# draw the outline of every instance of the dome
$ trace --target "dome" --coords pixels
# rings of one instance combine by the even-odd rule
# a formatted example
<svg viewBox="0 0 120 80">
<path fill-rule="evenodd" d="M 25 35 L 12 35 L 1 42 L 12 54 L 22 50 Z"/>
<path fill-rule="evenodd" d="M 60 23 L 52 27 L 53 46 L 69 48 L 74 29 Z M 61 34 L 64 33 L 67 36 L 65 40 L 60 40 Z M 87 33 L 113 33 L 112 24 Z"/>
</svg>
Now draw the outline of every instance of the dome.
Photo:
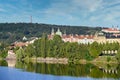
<svg viewBox="0 0 120 80">
<path fill-rule="evenodd" d="M 57 29 L 56 35 L 58 35 L 62 36 L 62 33 L 58 27 L 58 31 Z"/>
</svg>

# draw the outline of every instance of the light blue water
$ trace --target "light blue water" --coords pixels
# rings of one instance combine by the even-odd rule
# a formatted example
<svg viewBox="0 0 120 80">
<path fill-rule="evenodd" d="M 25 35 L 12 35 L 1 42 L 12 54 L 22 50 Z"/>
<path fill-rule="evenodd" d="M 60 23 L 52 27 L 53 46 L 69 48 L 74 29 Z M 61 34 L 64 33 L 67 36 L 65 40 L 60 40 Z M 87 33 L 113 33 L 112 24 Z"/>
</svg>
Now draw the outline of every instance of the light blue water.
<svg viewBox="0 0 120 80">
<path fill-rule="evenodd" d="M 26 72 L 21 69 L 18 69 L 6 67 L 0 67 L 0 80 L 97 80 L 95 78 L 85 77 L 76 77 L 62 76 L 58 76 L 43 74 L 39 74 L 31 72 Z M 101 79 L 104 80 L 108 80 L 108 79 Z M 109 80 L 113 80 L 114 79 L 110 79 Z M 100 78 L 99 80 L 101 80 Z"/>
</svg>

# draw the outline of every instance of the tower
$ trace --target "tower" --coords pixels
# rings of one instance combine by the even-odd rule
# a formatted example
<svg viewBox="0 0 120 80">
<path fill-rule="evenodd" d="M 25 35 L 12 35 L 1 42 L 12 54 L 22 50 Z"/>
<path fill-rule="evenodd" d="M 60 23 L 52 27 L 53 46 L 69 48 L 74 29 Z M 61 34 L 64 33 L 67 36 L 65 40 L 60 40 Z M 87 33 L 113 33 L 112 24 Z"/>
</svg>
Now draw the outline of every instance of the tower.
<svg viewBox="0 0 120 80">
<path fill-rule="evenodd" d="M 54 28 L 52 28 L 51 35 L 54 35 Z"/>
<path fill-rule="evenodd" d="M 56 35 L 58 35 L 62 36 L 62 33 L 58 27 L 58 31 L 57 29 Z"/>
<path fill-rule="evenodd" d="M 30 23 L 32 23 L 32 16 L 30 16 Z"/>
<path fill-rule="evenodd" d="M 66 30 L 64 30 L 64 34 L 62 35 L 66 36 Z"/>
</svg>

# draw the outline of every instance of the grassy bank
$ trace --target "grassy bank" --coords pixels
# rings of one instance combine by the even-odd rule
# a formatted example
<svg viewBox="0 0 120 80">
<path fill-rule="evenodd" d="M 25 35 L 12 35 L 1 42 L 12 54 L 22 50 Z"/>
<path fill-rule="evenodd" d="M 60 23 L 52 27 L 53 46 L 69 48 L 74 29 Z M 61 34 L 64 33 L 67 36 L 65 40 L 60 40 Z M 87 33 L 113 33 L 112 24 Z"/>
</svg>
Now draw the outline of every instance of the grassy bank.
<svg viewBox="0 0 120 80">
<path fill-rule="evenodd" d="M 98 56 L 100 57 L 96 58 L 92 61 L 90 62 L 95 63 L 108 63 L 106 64 L 114 63 L 118 63 L 117 58 L 116 60 L 115 56 Z"/>
<path fill-rule="evenodd" d="M 34 57 L 30 58 L 25 58 L 24 61 L 25 61 L 29 62 L 27 61 L 34 62 L 47 63 L 53 63 L 66 64 L 68 63 L 68 59 L 66 58 L 56 58 L 50 57 L 42 58 L 44 57 L 39 57 L 35 58 L 37 57 Z"/>
<path fill-rule="evenodd" d="M 25 61 L 36 62 L 51 63 L 65 63 L 63 64 L 71 63 L 84 64 L 90 63 L 95 64 L 93 63 L 97 64 L 101 63 L 99 64 L 115 64 L 113 63 L 118 64 L 118 62 L 114 56 L 99 56 L 99 57 L 94 59 L 90 61 L 84 59 L 71 61 L 67 58 L 61 58 L 47 57 L 46 58 L 40 57 L 35 58 L 37 57 L 27 58 L 24 59 Z"/>
</svg>

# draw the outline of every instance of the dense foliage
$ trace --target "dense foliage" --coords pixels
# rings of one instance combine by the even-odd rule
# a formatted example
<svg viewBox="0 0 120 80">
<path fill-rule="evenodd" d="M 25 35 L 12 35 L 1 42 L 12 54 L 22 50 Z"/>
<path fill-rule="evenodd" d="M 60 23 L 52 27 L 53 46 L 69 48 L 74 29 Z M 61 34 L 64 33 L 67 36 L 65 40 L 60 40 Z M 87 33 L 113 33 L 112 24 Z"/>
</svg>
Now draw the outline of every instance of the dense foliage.
<svg viewBox="0 0 120 80">
<path fill-rule="evenodd" d="M 100 44 L 96 42 L 94 42 L 91 44 L 82 44 L 74 43 L 66 42 L 66 43 L 62 41 L 61 37 L 59 35 L 55 35 L 53 39 L 52 40 L 48 40 L 45 34 L 43 34 L 43 35 L 40 39 L 36 40 L 33 44 L 31 44 L 26 47 L 22 49 L 21 48 L 18 50 L 16 52 L 19 57 L 20 54 L 20 57 L 18 58 L 22 59 L 26 57 L 48 57 L 63 58 L 68 58 L 70 62 L 71 61 L 79 61 L 81 59 L 91 60 L 100 56 L 103 50 L 114 50 L 114 51 L 119 49 L 120 45 L 119 47 L 119 43 L 115 42 L 116 43 L 112 43 Z"/>
<path fill-rule="evenodd" d="M 79 26 L 69 26 L 65 25 L 67 26 L 59 25 L 54 25 L 46 24 L 30 23 L 0 23 L 0 41 L 5 41 L 10 43 L 12 42 L 21 40 L 25 35 L 27 38 L 32 37 L 41 37 L 44 32 L 48 34 L 50 34 L 52 28 L 56 29 L 54 30 L 57 31 L 57 28 L 61 28 L 60 29 L 64 34 L 65 30 L 67 34 L 93 34 L 97 31 L 99 31 L 102 29 L 99 27 L 95 27 Z"/>
<path fill-rule="evenodd" d="M 2 42 L 0 44 L 0 58 L 5 58 L 7 55 L 8 50 L 7 46 L 8 46 L 6 43 Z"/>
</svg>

